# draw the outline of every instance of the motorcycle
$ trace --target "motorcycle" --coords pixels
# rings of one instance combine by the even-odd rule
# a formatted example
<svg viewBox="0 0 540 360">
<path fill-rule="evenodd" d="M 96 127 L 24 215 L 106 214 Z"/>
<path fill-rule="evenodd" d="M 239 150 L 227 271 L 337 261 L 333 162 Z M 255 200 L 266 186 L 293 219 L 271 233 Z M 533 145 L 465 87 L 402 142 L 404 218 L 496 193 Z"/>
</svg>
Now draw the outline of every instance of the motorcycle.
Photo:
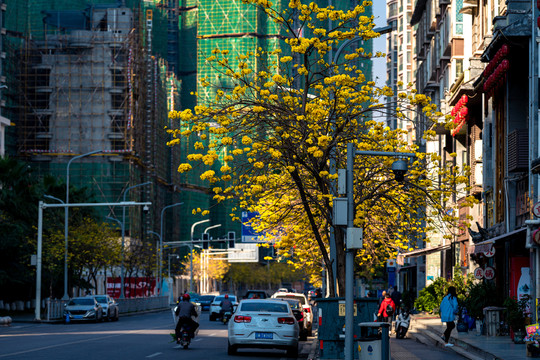
<svg viewBox="0 0 540 360">
<path fill-rule="evenodd" d="M 186 327 L 182 327 L 181 334 L 179 341 L 179 343 L 184 349 L 188 349 L 189 345 L 190 345 L 191 339 L 190 329 Z"/>
<path fill-rule="evenodd" d="M 406 309 L 402 309 L 397 317 L 395 326 L 396 328 L 396 339 L 403 339 L 405 336 L 408 330 L 410 323 L 410 314 L 408 310 Z"/>
<path fill-rule="evenodd" d="M 222 319 L 223 324 L 227 325 L 232 315 L 233 314 L 229 311 L 225 311 L 222 316 L 221 321 Z"/>
<path fill-rule="evenodd" d="M 170 333 L 172 334 L 171 335 L 175 340 L 179 344 L 185 349 L 188 349 L 189 346 L 192 338 L 191 335 L 191 330 L 188 326 L 183 326 L 180 332 L 180 336 L 177 340 L 175 334 Z M 176 327 L 176 325 L 178 321 L 178 316 L 176 316 L 176 307 L 175 307 L 171 309 L 174 323 Z M 192 317 L 192 319 L 198 323 L 199 316 L 196 317 Z M 198 333 L 199 329 L 198 327 L 195 332 L 195 336 Z M 200 309 L 197 309 L 198 316 L 199 314 L 200 316 Z"/>
</svg>

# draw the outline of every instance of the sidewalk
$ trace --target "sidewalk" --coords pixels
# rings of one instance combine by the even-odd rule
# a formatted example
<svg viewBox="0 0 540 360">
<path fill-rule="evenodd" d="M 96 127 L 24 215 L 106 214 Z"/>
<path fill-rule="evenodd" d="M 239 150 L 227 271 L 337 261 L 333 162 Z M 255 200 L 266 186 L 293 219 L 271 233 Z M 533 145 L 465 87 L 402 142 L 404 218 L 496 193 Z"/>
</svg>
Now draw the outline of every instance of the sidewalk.
<svg viewBox="0 0 540 360">
<path fill-rule="evenodd" d="M 444 342 L 440 337 L 447 326 L 441 322 L 439 317 L 427 314 L 418 314 L 412 316 L 411 327 L 406 335 L 422 343 L 432 346 L 437 346 L 449 349 L 471 360 L 489 359 L 506 360 L 518 360 L 531 359 L 526 354 L 526 344 L 514 344 L 509 336 L 498 336 L 490 337 L 483 335 L 477 335 L 476 331 L 472 331 L 465 333 L 459 333 L 455 330 L 452 331 L 450 342 L 456 346 L 448 348 L 444 347 Z"/>
</svg>

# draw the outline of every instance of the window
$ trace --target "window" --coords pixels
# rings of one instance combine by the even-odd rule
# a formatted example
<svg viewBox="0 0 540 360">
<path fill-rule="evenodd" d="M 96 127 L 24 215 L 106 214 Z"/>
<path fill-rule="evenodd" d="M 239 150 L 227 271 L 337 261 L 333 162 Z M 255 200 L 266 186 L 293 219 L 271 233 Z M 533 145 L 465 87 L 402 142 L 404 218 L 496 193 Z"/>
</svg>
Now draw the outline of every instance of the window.
<svg viewBox="0 0 540 360">
<path fill-rule="evenodd" d="M 463 59 L 457 59 L 456 62 L 456 68 L 455 75 L 456 79 L 460 77 L 462 75 L 463 71 Z"/>
<path fill-rule="evenodd" d="M 463 35 L 463 16 L 460 12 L 463 6 L 463 0 L 457 0 L 456 3 L 456 21 L 455 34 L 459 35 Z"/>
</svg>

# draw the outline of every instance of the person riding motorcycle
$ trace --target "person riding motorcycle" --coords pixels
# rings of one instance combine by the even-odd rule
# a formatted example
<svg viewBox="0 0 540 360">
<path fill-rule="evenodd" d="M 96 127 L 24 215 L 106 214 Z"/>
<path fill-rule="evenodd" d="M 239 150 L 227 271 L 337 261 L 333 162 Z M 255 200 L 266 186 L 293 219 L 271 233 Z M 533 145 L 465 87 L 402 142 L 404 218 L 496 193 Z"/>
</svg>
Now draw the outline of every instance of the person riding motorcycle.
<svg viewBox="0 0 540 360">
<path fill-rule="evenodd" d="M 197 322 L 192 319 L 192 315 L 193 316 L 197 317 L 198 315 L 194 304 L 190 302 L 190 298 L 189 294 L 184 294 L 182 297 L 182 301 L 179 302 L 177 307 L 175 313 L 178 317 L 178 321 L 175 330 L 175 334 L 178 342 L 181 336 L 181 329 L 185 324 L 189 329 L 191 338 L 195 338 L 195 332 L 199 325 Z"/>
<path fill-rule="evenodd" d="M 402 305 L 402 309 L 397 317 L 395 327 L 396 325 L 396 338 L 399 339 L 403 339 L 405 336 L 408 330 L 410 323 L 411 319 L 409 309 Z"/>
<path fill-rule="evenodd" d="M 220 303 L 221 310 L 220 311 L 220 317 L 222 317 L 222 319 L 225 312 L 229 312 L 232 313 L 233 311 L 233 305 L 229 298 L 230 297 L 226 294 L 224 297 L 224 298 Z"/>
</svg>

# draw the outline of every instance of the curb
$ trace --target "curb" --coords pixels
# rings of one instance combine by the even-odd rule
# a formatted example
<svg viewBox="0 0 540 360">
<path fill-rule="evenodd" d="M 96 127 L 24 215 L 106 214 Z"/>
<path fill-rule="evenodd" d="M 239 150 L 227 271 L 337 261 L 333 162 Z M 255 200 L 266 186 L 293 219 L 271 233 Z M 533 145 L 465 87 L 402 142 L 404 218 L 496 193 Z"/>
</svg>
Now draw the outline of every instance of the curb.
<svg viewBox="0 0 540 360">
<path fill-rule="evenodd" d="M 497 359 L 497 356 L 482 349 L 461 340 L 453 336 L 451 338 L 455 346 L 451 347 L 445 347 L 444 342 L 436 332 L 429 326 L 421 324 L 415 323 L 414 331 L 410 333 L 415 340 L 421 343 L 432 346 L 434 345 L 441 348 L 451 350 L 462 356 L 471 360 Z"/>
</svg>

